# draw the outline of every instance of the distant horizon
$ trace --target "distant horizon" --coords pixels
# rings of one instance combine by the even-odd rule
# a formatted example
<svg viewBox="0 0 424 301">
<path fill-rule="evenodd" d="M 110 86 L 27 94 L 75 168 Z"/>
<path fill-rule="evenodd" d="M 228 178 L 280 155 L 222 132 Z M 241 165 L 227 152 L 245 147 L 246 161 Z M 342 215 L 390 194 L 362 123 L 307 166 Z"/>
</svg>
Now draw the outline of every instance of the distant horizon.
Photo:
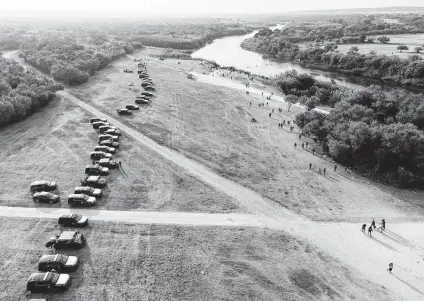
<svg viewBox="0 0 424 301">
<path fill-rule="evenodd" d="M 358 0 L 353 3 L 339 0 L 323 0 L 318 2 L 309 0 L 300 3 L 282 0 L 263 0 L 259 2 L 247 2 L 236 0 L 216 0 L 212 1 L 204 0 L 124 0 L 117 2 L 108 0 L 102 1 L 89 1 L 75 0 L 71 2 L 59 2 L 51 0 L 40 0 L 35 2 L 27 0 L 16 0 L 2 4 L 1 16 L 6 18 L 23 17 L 39 18 L 46 17 L 98 17 L 98 15 L 105 17 L 149 16 L 154 17 L 208 17 L 254 15 L 274 15 L 291 13 L 320 12 L 334 11 L 390 9 L 392 13 L 398 7 L 402 13 L 407 8 L 424 10 L 423 0 L 388 0 L 384 1 L 378 0 Z"/>
</svg>

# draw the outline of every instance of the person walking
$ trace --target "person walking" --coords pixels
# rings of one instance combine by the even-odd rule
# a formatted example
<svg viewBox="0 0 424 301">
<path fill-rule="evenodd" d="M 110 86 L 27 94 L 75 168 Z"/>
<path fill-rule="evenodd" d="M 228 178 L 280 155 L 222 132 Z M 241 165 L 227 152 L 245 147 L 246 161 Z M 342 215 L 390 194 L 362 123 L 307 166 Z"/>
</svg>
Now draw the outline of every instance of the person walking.
<svg viewBox="0 0 424 301">
<path fill-rule="evenodd" d="M 299 141 L 301 138 L 302 134 L 299 134 Z"/>
<path fill-rule="evenodd" d="M 269 113 L 269 117 L 271 117 L 272 113 Z"/>
<path fill-rule="evenodd" d="M 372 229 L 376 229 L 376 226 L 374 218 L 371 224 L 371 226 L 374 228 Z"/>
<path fill-rule="evenodd" d="M 325 177 L 326 172 L 326 168 L 323 168 L 323 174 Z"/>
<path fill-rule="evenodd" d="M 385 219 L 382 219 L 382 229 L 385 230 L 385 226 L 386 224 Z"/>
<path fill-rule="evenodd" d="M 294 143 L 294 148 L 298 147 L 297 146 L 297 143 Z"/>
<path fill-rule="evenodd" d="M 391 263 L 393 262 L 389 263 L 389 268 L 388 269 L 389 273 L 392 273 L 393 267 L 393 263 Z"/>
<path fill-rule="evenodd" d="M 315 147 L 312 151 L 313 155 L 315 154 Z"/>
<path fill-rule="evenodd" d="M 310 163 L 309 166 L 309 170 L 313 169 L 312 168 L 312 163 Z"/>
<path fill-rule="evenodd" d="M 303 150 L 304 148 L 304 143 L 301 144 L 302 148 Z"/>
<path fill-rule="evenodd" d="M 335 173 L 337 169 L 337 165 L 335 165 L 334 167 L 334 171 Z"/>
<path fill-rule="evenodd" d="M 250 103 L 250 107 L 252 105 L 251 101 Z"/>
<path fill-rule="evenodd" d="M 363 224 L 361 230 L 362 228 L 362 232 L 365 233 L 366 228 L 366 224 Z"/>
<path fill-rule="evenodd" d="M 121 161 L 119 161 L 119 167 L 121 170 Z"/>
<path fill-rule="evenodd" d="M 368 229 L 368 234 L 371 238 L 372 236 L 372 234 L 371 234 L 373 230 L 372 227 L 372 225 L 370 225 Z"/>
<path fill-rule="evenodd" d="M 321 168 L 319 168 L 318 173 L 320 176 L 322 173 L 322 172 Z"/>
<path fill-rule="evenodd" d="M 308 142 L 306 142 L 306 147 L 308 147 Z"/>
</svg>

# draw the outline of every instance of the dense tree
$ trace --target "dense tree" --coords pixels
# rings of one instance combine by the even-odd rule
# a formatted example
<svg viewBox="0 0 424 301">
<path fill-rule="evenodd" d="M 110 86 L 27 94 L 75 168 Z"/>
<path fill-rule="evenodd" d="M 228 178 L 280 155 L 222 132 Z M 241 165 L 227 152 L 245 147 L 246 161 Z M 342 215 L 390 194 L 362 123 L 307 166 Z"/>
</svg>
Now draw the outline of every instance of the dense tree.
<svg viewBox="0 0 424 301">
<path fill-rule="evenodd" d="M 397 51 L 398 49 L 401 53 L 403 50 L 409 50 L 409 47 L 408 47 L 404 45 L 400 45 L 398 46 L 397 47 Z"/>
<path fill-rule="evenodd" d="M 419 53 L 424 49 L 422 47 L 418 46 L 414 48 L 414 51 L 418 53 Z"/>
<path fill-rule="evenodd" d="M 385 36 L 381 36 L 377 38 L 377 41 L 381 43 L 386 44 L 389 42 L 390 42 L 390 38 L 389 38 Z"/>
</svg>

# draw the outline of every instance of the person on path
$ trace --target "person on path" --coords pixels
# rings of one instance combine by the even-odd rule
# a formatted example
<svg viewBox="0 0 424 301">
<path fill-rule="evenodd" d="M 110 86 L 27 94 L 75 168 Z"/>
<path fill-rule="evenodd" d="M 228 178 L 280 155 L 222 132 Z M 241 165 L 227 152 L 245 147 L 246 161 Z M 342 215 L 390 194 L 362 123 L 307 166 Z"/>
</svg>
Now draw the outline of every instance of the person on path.
<svg viewBox="0 0 424 301">
<path fill-rule="evenodd" d="M 272 113 L 274 113 L 274 109 L 272 109 Z"/>
<path fill-rule="evenodd" d="M 321 168 L 319 168 L 318 173 L 320 176 L 322 173 L 322 172 Z"/>
<path fill-rule="evenodd" d="M 366 225 L 367 224 L 363 224 L 361 230 L 362 228 L 362 232 L 365 233 Z"/>
<path fill-rule="evenodd" d="M 376 226 L 374 218 L 371 224 L 371 225 L 375 230 L 376 228 Z"/>
<path fill-rule="evenodd" d="M 287 121 L 283 120 L 283 124 L 287 123 L 285 122 Z"/>
<path fill-rule="evenodd" d="M 323 174 L 325 177 L 326 172 L 326 168 L 324 168 L 323 170 Z"/>
<path fill-rule="evenodd" d="M 121 161 L 119 161 L 119 168 L 121 168 Z"/>
<path fill-rule="evenodd" d="M 250 107 L 252 105 L 251 101 L 250 103 Z"/>
<path fill-rule="evenodd" d="M 372 234 L 371 234 L 373 230 L 372 228 L 372 225 L 370 225 L 368 229 L 368 234 L 371 238 Z"/>
<path fill-rule="evenodd" d="M 312 168 L 312 163 L 310 163 L 309 166 L 309 170 L 313 169 Z"/>
<path fill-rule="evenodd" d="M 312 150 L 314 156 L 315 153 L 315 148 Z"/>
<path fill-rule="evenodd" d="M 263 96 L 263 91 L 262 94 Z"/>
<path fill-rule="evenodd" d="M 388 270 L 391 274 L 392 273 L 393 267 L 393 263 L 391 263 L 393 262 L 389 263 L 389 267 Z"/>
<path fill-rule="evenodd" d="M 385 226 L 386 224 L 385 219 L 382 219 L 382 229 L 385 230 Z"/>
<path fill-rule="evenodd" d="M 308 147 L 308 142 L 306 142 L 306 147 Z"/>
<path fill-rule="evenodd" d="M 300 140 L 302 135 L 300 133 L 299 136 L 299 140 Z"/>
<path fill-rule="evenodd" d="M 269 113 L 269 117 L 271 117 L 272 113 Z"/>
<path fill-rule="evenodd" d="M 298 147 L 297 146 L 297 143 L 294 143 L 294 148 Z"/>
<path fill-rule="evenodd" d="M 268 107 L 268 102 L 266 103 L 267 105 Z"/>
<path fill-rule="evenodd" d="M 335 165 L 334 167 L 334 171 L 335 173 L 337 169 L 337 165 Z"/>
<path fill-rule="evenodd" d="M 304 149 L 304 143 L 302 143 L 301 147 L 302 145 L 302 149 Z"/>
</svg>

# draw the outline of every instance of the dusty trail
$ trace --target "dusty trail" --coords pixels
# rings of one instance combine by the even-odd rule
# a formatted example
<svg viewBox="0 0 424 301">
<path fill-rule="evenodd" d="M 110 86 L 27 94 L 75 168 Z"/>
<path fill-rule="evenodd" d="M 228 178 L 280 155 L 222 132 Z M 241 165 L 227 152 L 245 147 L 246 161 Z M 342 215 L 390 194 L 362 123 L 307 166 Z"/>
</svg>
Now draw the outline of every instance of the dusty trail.
<svg viewBox="0 0 424 301">
<path fill-rule="evenodd" d="M 424 300 L 424 247 L 421 243 L 424 239 L 424 224 L 418 223 L 390 224 L 388 231 L 381 233 L 375 233 L 373 238 L 366 237 L 360 230 L 360 225 L 348 223 L 318 223 L 298 215 L 263 197 L 251 190 L 218 175 L 203 165 L 159 144 L 118 120 L 117 118 L 104 113 L 89 104 L 82 101 L 65 90 L 58 94 L 96 116 L 107 118 L 112 123 L 137 142 L 148 147 L 166 159 L 171 161 L 183 168 L 197 178 L 227 194 L 239 202 L 246 210 L 255 215 L 229 214 L 217 214 L 136 212 L 127 212 L 99 210 L 73 210 L 90 216 L 94 220 L 117 221 L 139 223 L 156 223 L 213 226 L 235 226 L 264 227 L 285 231 L 290 234 L 307 240 L 324 251 L 361 272 L 364 277 L 389 289 L 394 300 Z M 0 207 L 0 216 L 57 218 L 58 214 L 71 212 L 67 209 Z M 391 275 L 386 271 L 388 263 L 394 261 L 396 275 Z"/>
</svg>

